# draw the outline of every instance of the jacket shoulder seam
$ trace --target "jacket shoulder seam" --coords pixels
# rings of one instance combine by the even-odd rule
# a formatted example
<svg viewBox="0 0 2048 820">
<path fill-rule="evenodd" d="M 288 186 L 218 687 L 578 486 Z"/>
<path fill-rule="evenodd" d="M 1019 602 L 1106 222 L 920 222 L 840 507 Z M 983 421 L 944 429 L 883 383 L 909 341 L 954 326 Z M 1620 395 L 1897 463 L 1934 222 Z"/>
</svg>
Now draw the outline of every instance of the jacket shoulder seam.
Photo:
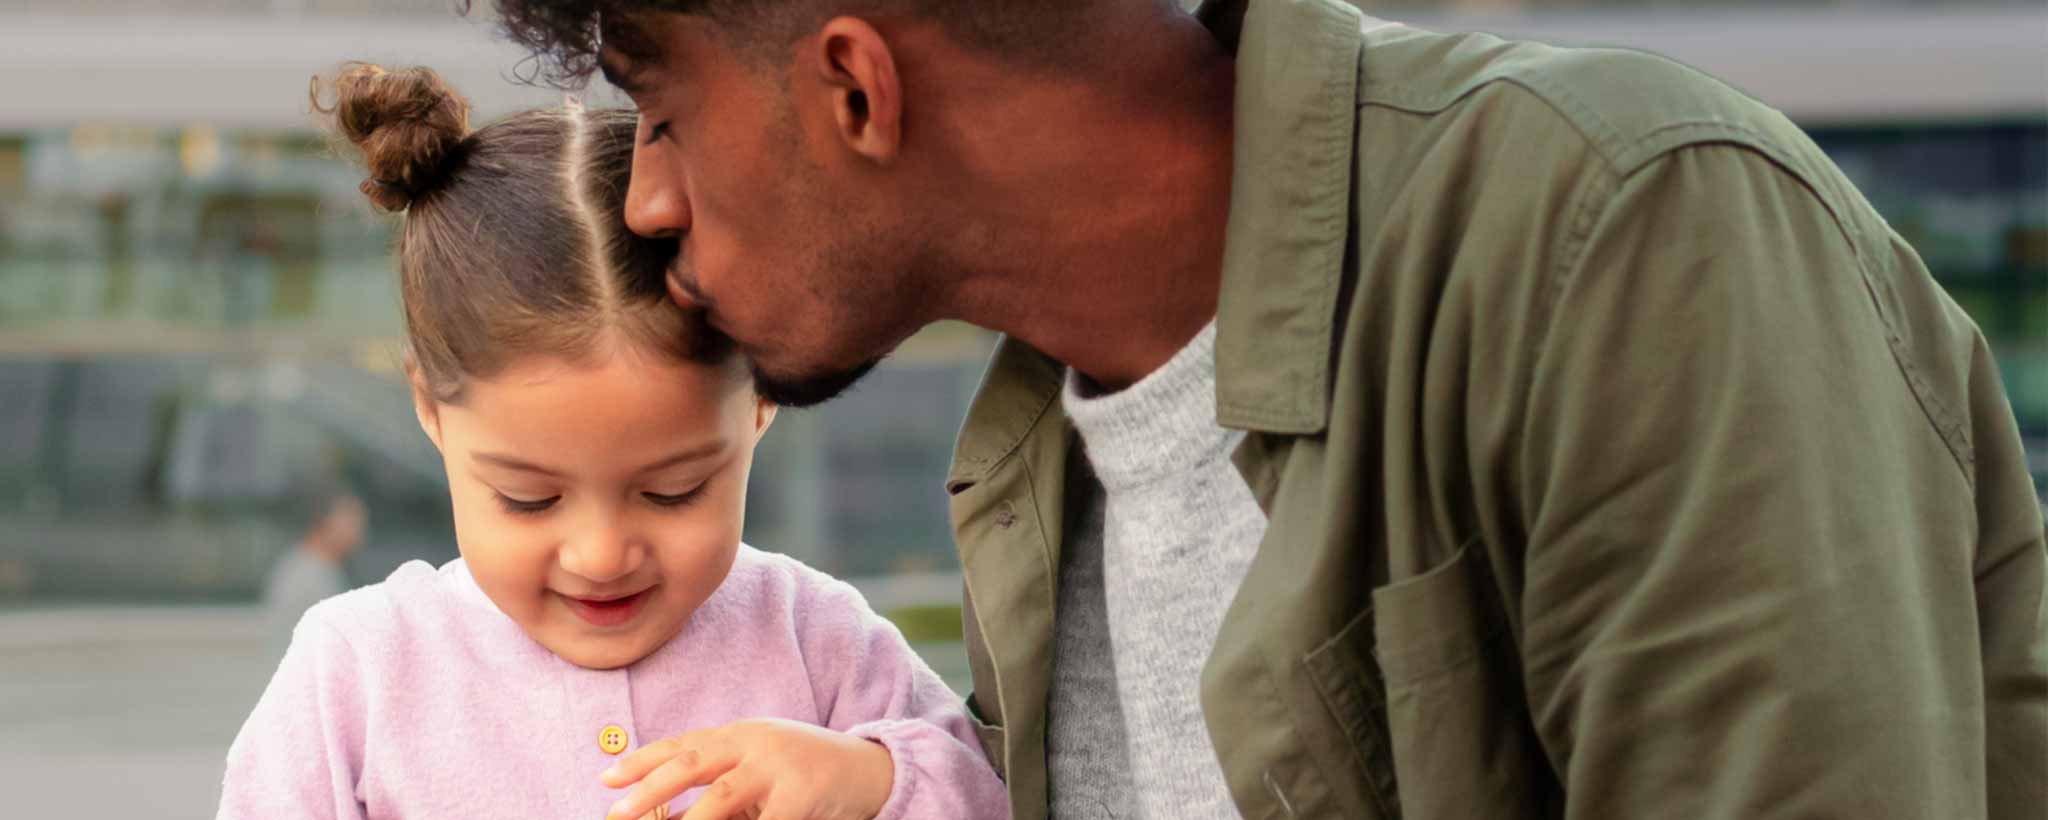
<svg viewBox="0 0 2048 820">
<path fill-rule="evenodd" d="M 1894 316 L 1887 312 L 1876 295 L 1877 278 L 1872 271 L 1873 260 L 1867 252 L 1860 232 L 1845 218 L 1843 208 L 1781 152 L 1749 142 L 1686 141 L 1652 153 L 1626 174 L 1611 166 L 1600 178 L 1606 189 L 1597 195 L 1599 206 L 1573 220 L 1559 263 L 1546 287 L 1538 351 L 1546 346 L 1556 314 L 1564 310 L 1562 295 L 1581 270 L 1593 227 L 1611 210 L 1620 182 L 1649 166 L 1651 161 L 1684 148 L 1716 143 L 1763 159 L 1775 173 L 1789 177 L 1821 207 L 1847 244 L 1870 307 L 1877 316 L 1893 360 L 1925 418 L 1943 442 L 1967 484 L 1974 488 L 1975 463 L 1967 427 L 1953 409 L 1938 396 L 1908 353 Z M 1691 123 L 1676 123 L 1662 130 L 1685 128 Z M 1721 126 L 1741 127 L 1727 123 L 1717 123 Z M 1884 273 L 1893 271 L 1887 264 Z"/>
</svg>

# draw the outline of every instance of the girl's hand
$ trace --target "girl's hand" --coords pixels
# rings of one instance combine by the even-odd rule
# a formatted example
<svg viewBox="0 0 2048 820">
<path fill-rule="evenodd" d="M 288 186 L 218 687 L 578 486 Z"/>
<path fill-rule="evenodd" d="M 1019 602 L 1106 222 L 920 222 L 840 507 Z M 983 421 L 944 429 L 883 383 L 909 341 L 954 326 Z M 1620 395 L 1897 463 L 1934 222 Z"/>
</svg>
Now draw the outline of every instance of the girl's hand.
<svg viewBox="0 0 2048 820">
<path fill-rule="evenodd" d="M 878 743 L 809 724 L 777 719 L 753 719 L 662 740 L 630 752 L 600 777 L 609 788 L 634 788 L 607 813 L 607 820 L 632 820 L 697 786 L 709 786 L 698 801 L 676 820 L 872 820 L 893 792 L 894 762 L 888 750 Z"/>
</svg>

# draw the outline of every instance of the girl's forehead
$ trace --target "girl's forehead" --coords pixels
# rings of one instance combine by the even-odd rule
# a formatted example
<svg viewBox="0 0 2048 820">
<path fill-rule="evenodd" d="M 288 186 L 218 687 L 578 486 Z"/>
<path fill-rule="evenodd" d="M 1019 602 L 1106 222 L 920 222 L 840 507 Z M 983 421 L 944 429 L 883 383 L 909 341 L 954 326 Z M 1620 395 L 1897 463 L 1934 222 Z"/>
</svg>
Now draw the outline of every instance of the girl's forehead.
<svg viewBox="0 0 2048 820">
<path fill-rule="evenodd" d="M 516 362 L 491 378 L 472 381 L 461 404 L 448 412 L 451 421 L 472 429 L 479 437 L 499 440 L 503 445 L 588 450 L 610 444 L 629 449 L 671 445 L 676 442 L 723 434 L 751 417 L 751 396 L 719 365 L 659 361 L 644 357 L 607 357 L 600 361 L 531 360 Z"/>
</svg>

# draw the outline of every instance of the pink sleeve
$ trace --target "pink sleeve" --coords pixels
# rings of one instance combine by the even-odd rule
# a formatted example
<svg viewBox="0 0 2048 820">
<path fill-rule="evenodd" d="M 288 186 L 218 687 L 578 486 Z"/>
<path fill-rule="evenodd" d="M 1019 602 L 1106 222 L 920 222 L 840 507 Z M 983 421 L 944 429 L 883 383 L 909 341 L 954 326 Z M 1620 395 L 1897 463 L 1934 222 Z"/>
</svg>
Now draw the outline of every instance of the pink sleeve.
<svg viewBox="0 0 2048 820">
<path fill-rule="evenodd" d="M 290 817 L 311 820 L 361 820 L 366 812 L 354 793 L 362 762 L 362 703 L 356 683 L 356 661 L 348 641 L 320 618 L 318 606 L 299 623 L 282 663 L 228 751 L 218 820 Z"/>
<path fill-rule="evenodd" d="M 837 581 L 817 585 L 803 599 L 803 645 L 817 701 L 827 727 L 881 743 L 890 751 L 895 767 L 894 791 L 875 820 L 1008 820 L 1010 809 L 1005 787 L 986 758 L 961 700 L 911 649 L 894 625 L 874 613 L 852 587 Z"/>
</svg>

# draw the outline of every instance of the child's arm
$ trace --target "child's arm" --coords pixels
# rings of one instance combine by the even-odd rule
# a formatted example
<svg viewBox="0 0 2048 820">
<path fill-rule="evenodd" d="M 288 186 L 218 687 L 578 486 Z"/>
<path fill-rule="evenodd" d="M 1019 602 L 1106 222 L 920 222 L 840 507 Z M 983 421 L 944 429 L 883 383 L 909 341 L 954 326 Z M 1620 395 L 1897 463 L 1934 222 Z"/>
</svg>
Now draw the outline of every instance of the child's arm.
<svg viewBox="0 0 2048 820">
<path fill-rule="evenodd" d="M 279 668 L 229 750 L 218 820 L 292 817 L 308 820 L 361 820 L 365 813 L 354 792 L 361 765 L 361 702 L 355 685 L 353 655 L 345 638 L 317 617 L 317 609 L 301 620 Z"/>
<path fill-rule="evenodd" d="M 1007 791 L 987 759 L 962 701 L 909 646 L 897 628 L 872 610 L 851 586 L 835 581 L 813 589 L 805 647 L 819 704 L 828 727 L 877 742 L 888 748 L 894 764 L 894 786 L 878 820 L 948 820 L 1010 817 Z"/>
</svg>

